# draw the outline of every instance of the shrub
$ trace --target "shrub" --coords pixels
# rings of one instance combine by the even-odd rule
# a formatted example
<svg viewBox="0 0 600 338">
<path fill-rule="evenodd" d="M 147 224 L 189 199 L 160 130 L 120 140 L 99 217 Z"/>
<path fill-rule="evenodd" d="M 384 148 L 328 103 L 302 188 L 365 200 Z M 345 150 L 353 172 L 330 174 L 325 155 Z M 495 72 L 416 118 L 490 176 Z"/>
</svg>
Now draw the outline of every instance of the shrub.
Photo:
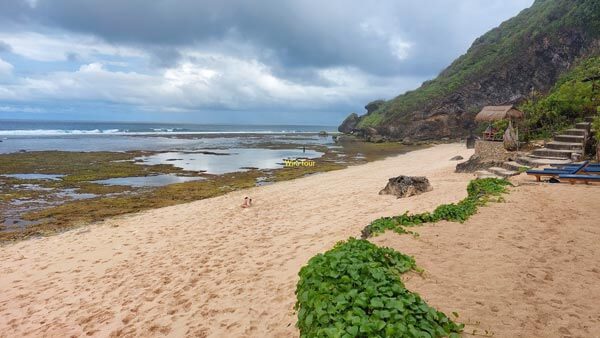
<svg viewBox="0 0 600 338">
<path fill-rule="evenodd" d="M 600 111 L 599 113 L 594 119 L 592 124 L 592 128 L 594 131 L 596 140 L 600 143 Z"/>
<path fill-rule="evenodd" d="M 298 312 L 298 326 L 301 337 L 433 337 L 457 336 L 464 326 L 454 323 L 444 314 L 428 306 L 418 295 L 407 290 L 401 280 L 399 275 L 410 270 L 418 271 L 414 259 L 388 248 L 381 248 L 367 241 L 351 238 L 345 242 L 339 242 L 334 248 L 323 254 L 319 254 L 311 259 L 299 272 L 300 279 L 296 288 L 297 301 L 295 308 Z"/>
<path fill-rule="evenodd" d="M 485 204 L 493 196 L 498 196 L 506 191 L 506 186 L 511 184 L 507 181 L 502 179 L 489 178 L 472 180 L 468 185 L 467 190 L 468 196 L 464 199 L 457 203 L 445 204 L 439 206 L 431 213 L 427 212 L 418 214 L 410 214 L 406 213 L 399 216 L 381 218 L 374 221 L 363 229 L 361 237 L 366 238 L 382 233 L 387 230 L 392 230 L 398 233 L 412 233 L 404 228 L 420 225 L 424 223 L 437 222 L 442 220 L 460 222 L 464 222 L 472 215 L 476 213 L 477 207 Z"/>
<path fill-rule="evenodd" d="M 581 61 L 574 67 L 560 77 L 547 95 L 542 96 L 537 93 L 524 103 L 520 105 L 520 109 L 525 113 L 525 119 L 521 125 L 529 132 L 524 134 L 527 139 L 550 138 L 554 133 L 566 128 L 577 120 L 595 113 L 597 108 L 597 95 L 594 91 L 592 81 L 584 82 L 582 81 L 591 76 L 600 75 L 600 57 L 590 57 Z"/>
</svg>

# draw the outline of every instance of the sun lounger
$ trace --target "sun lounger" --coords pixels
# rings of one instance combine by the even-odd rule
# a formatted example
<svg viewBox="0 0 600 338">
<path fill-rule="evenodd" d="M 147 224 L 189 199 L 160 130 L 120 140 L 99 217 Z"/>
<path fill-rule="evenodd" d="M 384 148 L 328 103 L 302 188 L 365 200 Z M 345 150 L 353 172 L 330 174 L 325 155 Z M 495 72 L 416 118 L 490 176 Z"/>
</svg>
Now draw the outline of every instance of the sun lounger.
<svg viewBox="0 0 600 338">
<path fill-rule="evenodd" d="M 582 169 L 581 171 L 583 172 L 595 174 L 600 174 L 600 166 L 594 166 L 588 165 L 588 166 Z M 569 166 L 567 167 L 563 167 L 559 169 L 553 168 L 545 168 L 542 170 L 547 171 L 558 171 L 556 170 L 565 171 L 572 170 L 578 167 L 579 166 Z"/>
<path fill-rule="evenodd" d="M 536 176 L 536 181 L 541 181 L 541 177 L 545 176 L 550 177 L 557 177 L 562 174 L 568 175 L 571 174 L 576 174 L 588 165 L 589 161 L 584 161 L 584 162 L 576 166 L 563 169 L 558 169 L 536 170 L 528 170 L 526 175 L 531 175 Z"/>
<path fill-rule="evenodd" d="M 558 179 L 566 180 L 573 184 L 576 182 L 582 182 L 586 184 L 589 184 L 589 182 L 600 182 L 600 175 L 591 175 L 571 174 L 560 174 Z"/>
<path fill-rule="evenodd" d="M 571 167 L 576 167 L 580 165 L 582 163 L 570 163 L 568 164 L 553 164 L 550 166 L 554 169 L 563 169 Z M 587 167 L 585 168 L 600 168 L 600 163 L 588 163 Z"/>
</svg>

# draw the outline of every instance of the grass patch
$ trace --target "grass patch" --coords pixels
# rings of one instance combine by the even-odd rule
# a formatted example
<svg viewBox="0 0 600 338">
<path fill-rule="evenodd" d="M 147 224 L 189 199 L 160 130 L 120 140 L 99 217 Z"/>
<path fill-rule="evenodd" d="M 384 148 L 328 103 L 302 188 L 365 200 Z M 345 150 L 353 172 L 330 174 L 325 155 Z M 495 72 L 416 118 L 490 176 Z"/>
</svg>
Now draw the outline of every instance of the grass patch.
<svg viewBox="0 0 600 338">
<path fill-rule="evenodd" d="M 298 312 L 298 326 L 301 337 L 457 337 L 463 328 L 463 324 L 456 324 L 444 314 L 427 305 L 418 295 L 406 289 L 399 275 L 411 270 L 418 271 L 414 259 L 388 248 L 381 248 L 367 241 L 351 238 L 344 242 L 340 242 L 332 249 L 323 254 L 315 255 L 299 272 L 300 279 L 296 288 L 297 301 L 295 308 Z"/>
<path fill-rule="evenodd" d="M 367 225 L 362 231 L 362 238 L 368 238 L 389 230 L 402 234 L 413 233 L 405 228 L 410 227 L 418 226 L 424 223 L 434 223 L 442 220 L 458 222 L 464 222 L 471 216 L 476 213 L 478 207 L 484 205 L 493 197 L 497 197 L 506 192 L 506 187 L 512 184 L 504 179 L 488 178 L 471 180 L 467 188 L 468 196 L 464 199 L 457 203 L 445 204 L 439 206 L 432 212 L 426 212 L 418 214 L 410 214 L 406 213 L 398 216 L 380 218 Z"/>
<path fill-rule="evenodd" d="M 136 190 L 126 186 L 109 186 L 89 182 L 91 181 L 123 177 L 149 176 L 153 175 L 174 173 L 188 175 L 197 175 L 197 173 L 185 171 L 170 165 L 140 165 L 133 162 L 135 157 L 151 154 L 146 152 L 77 152 L 55 151 L 41 151 L 37 152 L 13 153 L 0 155 L 0 174 L 21 174 L 25 173 L 46 174 L 55 174 L 66 175 L 59 180 L 17 180 L 6 177 L 0 176 L 0 191 L 9 196 L 1 199 L 6 202 L 16 199 L 22 194 L 31 195 L 31 192 L 15 191 L 14 186 L 18 184 L 35 184 L 43 188 L 62 189 L 74 189 L 79 193 L 90 193 L 100 195 L 119 193 Z M 37 196 L 43 194 L 38 192 Z"/>
<path fill-rule="evenodd" d="M 147 152 L 78 152 L 56 151 L 42 151 L 38 152 L 13 153 L 0 155 L 0 174 L 18 174 L 23 173 L 56 174 L 66 175 L 62 180 L 66 182 L 81 182 L 122 177 L 143 176 L 171 173 L 181 173 L 186 171 L 171 165 L 140 165 L 133 162 L 134 157 L 152 154 Z"/>
</svg>

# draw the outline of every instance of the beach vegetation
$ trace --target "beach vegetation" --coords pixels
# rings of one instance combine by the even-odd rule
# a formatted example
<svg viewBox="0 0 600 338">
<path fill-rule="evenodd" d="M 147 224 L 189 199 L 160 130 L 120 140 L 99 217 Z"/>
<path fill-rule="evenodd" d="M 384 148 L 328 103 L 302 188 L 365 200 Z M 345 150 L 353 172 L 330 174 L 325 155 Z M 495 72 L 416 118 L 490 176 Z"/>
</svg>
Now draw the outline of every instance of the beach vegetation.
<svg viewBox="0 0 600 338">
<path fill-rule="evenodd" d="M 589 77 L 600 76 L 600 56 L 585 59 L 559 79 L 546 96 L 535 92 L 518 108 L 525 113 L 525 118 L 522 124 L 523 128 L 526 132 L 522 134 L 526 140 L 535 139 L 549 139 L 553 134 L 569 127 L 575 122 L 587 116 L 591 116 L 597 113 L 598 100 L 600 100 L 600 89 L 594 89 L 593 81 L 583 81 Z"/>
<path fill-rule="evenodd" d="M 401 275 L 410 271 L 420 272 L 413 258 L 386 247 L 379 247 L 367 241 L 351 238 L 346 241 L 337 243 L 333 249 L 313 257 L 299 272 L 300 279 L 296 289 L 297 301 L 295 306 L 298 316 L 297 326 L 301 337 L 458 337 L 464 325 L 455 323 L 443 313 L 431 307 L 417 294 L 406 289 L 401 279 Z"/>
<path fill-rule="evenodd" d="M 503 194 L 511 183 L 503 179 L 489 178 L 471 180 L 467 188 L 467 197 L 457 203 L 443 204 L 439 206 L 432 212 L 427 212 L 416 214 L 410 214 L 407 212 L 398 216 L 380 218 L 367 225 L 362 231 L 362 237 L 365 238 L 371 237 L 389 230 L 402 234 L 413 233 L 405 227 L 412 227 L 421 225 L 425 223 L 433 223 L 441 221 L 464 222 L 471 216 L 476 213 L 478 207 L 484 205 L 494 197 L 497 199 Z"/>
<path fill-rule="evenodd" d="M 600 143 L 600 106 L 599 109 L 598 113 L 594 118 L 593 122 L 592 123 L 592 129 L 594 130 L 594 134 L 597 142 Z"/>
</svg>

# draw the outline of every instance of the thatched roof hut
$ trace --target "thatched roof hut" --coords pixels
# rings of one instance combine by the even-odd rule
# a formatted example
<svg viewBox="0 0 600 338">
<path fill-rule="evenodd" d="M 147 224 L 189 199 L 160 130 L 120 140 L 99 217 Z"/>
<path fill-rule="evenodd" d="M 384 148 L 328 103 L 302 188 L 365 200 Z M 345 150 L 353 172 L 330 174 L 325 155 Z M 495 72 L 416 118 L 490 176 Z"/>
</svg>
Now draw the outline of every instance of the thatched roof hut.
<svg viewBox="0 0 600 338">
<path fill-rule="evenodd" d="M 507 105 L 505 106 L 486 106 L 475 116 L 475 121 L 480 122 L 488 121 L 488 122 L 506 119 L 521 119 L 524 117 L 524 113 L 518 110 L 512 105 Z"/>
</svg>

